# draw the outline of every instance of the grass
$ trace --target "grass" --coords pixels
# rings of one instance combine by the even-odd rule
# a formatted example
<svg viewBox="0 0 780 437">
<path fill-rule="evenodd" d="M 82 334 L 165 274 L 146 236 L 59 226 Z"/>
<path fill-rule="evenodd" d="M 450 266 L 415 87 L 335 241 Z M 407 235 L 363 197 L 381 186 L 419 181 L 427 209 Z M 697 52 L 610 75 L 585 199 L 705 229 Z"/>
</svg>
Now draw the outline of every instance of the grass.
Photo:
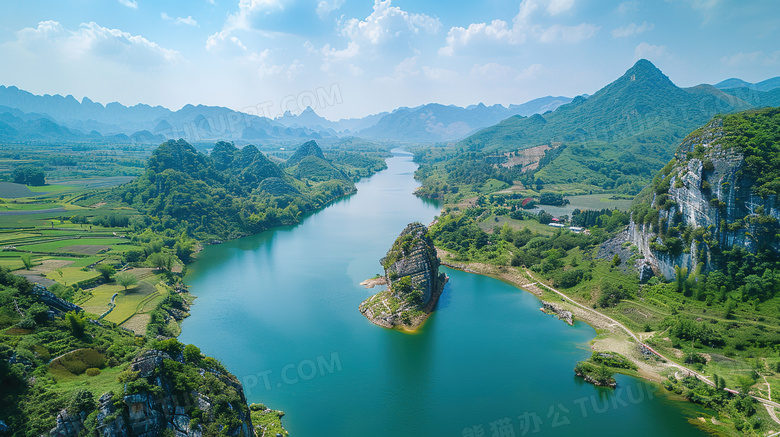
<svg viewBox="0 0 780 437">
<path fill-rule="evenodd" d="M 259 435 L 270 436 L 275 436 L 280 433 L 283 436 L 287 436 L 290 434 L 283 427 L 281 420 L 284 415 L 284 412 L 267 409 L 263 411 L 251 411 L 251 419 L 257 430 Z"/>
<path fill-rule="evenodd" d="M 38 187 L 32 186 L 28 187 L 32 192 L 37 193 L 43 193 L 47 194 L 52 193 L 57 193 L 69 190 L 75 189 L 74 187 L 67 185 L 45 185 L 43 186 L 36 186 Z"/>
<path fill-rule="evenodd" d="M 115 300 L 116 306 L 112 312 L 104 318 L 105 320 L 122 325 L 137 314 L 144 314 L 153 310 L 167 295 L 169 291 L 160 285 L 154 286 L 145 281 L 141 281 L 138 286 L 132 288 L 126 292 L 122 291 Z"/>
<path fill-rule="evenodd" d="M 79 305 L 87 312 L 89 312 L 99 316 L 109 309 L 109 304 L 112 296 L 116 293 L 123 293 L 123 287 L 113 284 L 104 284 L 89 290 L 93 296 L 86 301 L 83 302 Z"/>
<path fill-rule="evenodd" d="M 528 228 L 532 231 L 544 235 L 552 235 L 554 232 L 552 227 L 540 223 L 534 220 L 516 220 L 506 216 L 499 216 L 491 215 L 477 225 L 484 231 L 489 232 L 496 226 L 502 226 L 506 223 L 513 228 L 519 230 L 524 228 Z"/>
<path fill-rule="evenodd" d="M 112 246 L 121 243 L 126 243 L 127 239 L 117 238 L 90 238 L 70 238 L 42 243 L 19 246 L 22 249 L 26 251 L 39 252 L 68 252 L 67 248 L 71 246 L 86 246 L 90 245 L 101 246 Z M 81 253 L 77 251 L 71 253 Z"/>
<path fill-rule="evenodd" d="M 80 268 L 74 267 L 65 267 L 58 270 L 50 271 L 44 275 L 48 278 L 64 285 L 73 284 L 83 281 L 97 278 L 101 275 L 94 270 L 84 271 Z M 59 275 L 61 271 L 63 275 Z"/>
<path fill-rule="evenodd" d="M 96 397 L 106 392 L 123 393 L 123 383 L 118 381 L 118 377 L 126 368 L 128 364 L 125 364 L 114 367 L 108 367 L 101 369 L 100 374 L 95 376 L 88 376 L 87 374 L 75 375 L 68 373 L 51 371 L 58 383 L 51 388 L 56 391 L 63 394 L 68 394 L 78 389 L 86 389 L 91 391 Z"/>
</svg>

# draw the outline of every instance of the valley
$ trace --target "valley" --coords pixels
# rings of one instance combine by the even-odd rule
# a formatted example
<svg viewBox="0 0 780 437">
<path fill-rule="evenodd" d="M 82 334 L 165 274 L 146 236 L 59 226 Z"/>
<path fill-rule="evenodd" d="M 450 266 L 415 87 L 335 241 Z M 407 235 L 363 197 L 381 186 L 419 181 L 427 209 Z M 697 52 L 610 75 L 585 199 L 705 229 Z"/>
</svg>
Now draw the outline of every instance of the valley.
<svg viewBox="0 0 780 437">
<path fill-rule="evenodd" d="M 86 98 L 35 95 L 15 87 L 0 87 L 0 365 L 3 386 L 0 431 L 20 435 L 353 435 L 393 435 L 411 430 L 414 435 L 478 435 L 486 429 L 521 429 L 534 414 L 546 435 L 569 435 L 575 428 L 552 419 L 557 407 L 568 422 L 589 435 L 623 435 L 629 425 L 640 435 L 773 435 L 780 432 L 779 407 L 771 392 L 780 379 L 780 285 L 778 175 L 780 83 L 775 78 L 754 83 L 731 79 L 712 85 L 678 87 L 650 61 L 641 59 L 617 79 L 590 95 L 538 98 L 522 104 L 465 106 L 428 104 L 331 122 L 310 108 L 272 118 L 219 106 L 187 104 L 176 112 L 160 106 L 101 104 Z M 359 284 L 368 278 L 384 289 L 366 291 Z M 589 415 L 585 402 L 597 409 L 597 398 L 607 407 Z M 624 389 L 643 399 L 623 401 Z"/>
</svg>

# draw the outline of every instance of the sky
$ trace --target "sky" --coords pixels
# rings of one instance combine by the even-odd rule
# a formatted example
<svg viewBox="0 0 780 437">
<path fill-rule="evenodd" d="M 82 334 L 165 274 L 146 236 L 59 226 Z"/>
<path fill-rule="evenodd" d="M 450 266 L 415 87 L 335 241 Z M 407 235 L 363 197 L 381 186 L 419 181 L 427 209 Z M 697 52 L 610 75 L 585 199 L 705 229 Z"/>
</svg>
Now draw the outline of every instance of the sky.
<svg viewBox="0 0 780 437">
<path fill-rule="evenodd" d="M 299 112 L 309 106 L 328 119 L 350 118 L 429 103 L 454 104 L 518 104 L 546 95 L 571 96 L 593 93 L 622 74 L 641 58 L 649 59 L 679 86 L 715 83 L 733 76 L 754 83 L 780 74 L 780 0 L 663 0 L 641 1 L 582 0 L 448 0 L 94 0 L 24 0 L 0 5 L 0 85 L 16 86 L 36 94 L 61 94 L 106 103 L 161 105 L 176 110 L 187 104 L 218 105 L 274 118 L 286 110 Z"/>
</svg>

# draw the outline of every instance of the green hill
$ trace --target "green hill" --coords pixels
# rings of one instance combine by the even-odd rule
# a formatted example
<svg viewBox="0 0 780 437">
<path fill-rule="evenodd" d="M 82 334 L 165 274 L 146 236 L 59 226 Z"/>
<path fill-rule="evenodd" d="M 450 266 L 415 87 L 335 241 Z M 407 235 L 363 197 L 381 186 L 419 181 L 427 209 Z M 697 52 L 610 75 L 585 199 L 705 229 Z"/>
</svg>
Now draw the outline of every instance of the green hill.
<svg viewBox="0 0 780 437">
<path fill-rule="evenodd" d="M 308 141 L 300 146 L 290 157 L 286 162 L 286 166 L 292 166 L 297 164 L 305 158 L 311 156 L 316 157 L 321 159 L 325 159 L 323 152 L 320 148 L 315 141 Z"/>
<path fill-rule="evenodd" d="M 436 194 L 442 187 L 473 184 L 463 177 L 465 164 L 457 156 L 470 152 L 469 161 L 479 160 L 493 168 L 490 177 L 509 183 L 519 179 L 527 184 L 541 182 L 541 186 L 558 185 L 574 186 L 582 190 L 607 190 L 634 194 L 639 192 L 659 169 L 673 156 L 676 145 L 691 131 L 719 113 L 728 113 L 780 103 L 776 92 L 744 91 L 725 92 L 708 85 L 684 89 L 676 86 L 648 60 L 640 60 L 622 76 L 588 98 L 580 97 L 550 113 L 528 117 L 514 116 L 460 141 L 449 154 L 448 160 L 421 171 L 421 175 L 436 175 L 432 180 L 424 180 L 423 193 Z M 548 148 L 544 155 L 517 160 L 525 165 L 528 159 L 537 165 L 526 166 L 513 165 L 512 156 L 524 156 L 525 151 L 540 146 Z M 437 158 L 430 153 L 421 153 L 418 157 L 423 164 L 430 164 Z"/>
<path fill-rule="evenodd" d="M 222 142 L 216 143 L 211 156 L 201 154 L 184 140 L 171 140 L 159 146 L 149 159 L 147 171 L 132 182 L 116 189 L 113 194 L 143 213 L 144 226 L 158 232 L 172 230 L 177 236 L 183 231 L 201 238 L 227 239 L 258 232 L 272 227 L 297 223 L 302 215 L 355 190 L 355 185 L 336 169 L 324 161 L 333 171 L 320 174 L 315 183 L 305 182 L 287 173 L 251 144 L 240 149 L 229 143 Z"/>
</svg>

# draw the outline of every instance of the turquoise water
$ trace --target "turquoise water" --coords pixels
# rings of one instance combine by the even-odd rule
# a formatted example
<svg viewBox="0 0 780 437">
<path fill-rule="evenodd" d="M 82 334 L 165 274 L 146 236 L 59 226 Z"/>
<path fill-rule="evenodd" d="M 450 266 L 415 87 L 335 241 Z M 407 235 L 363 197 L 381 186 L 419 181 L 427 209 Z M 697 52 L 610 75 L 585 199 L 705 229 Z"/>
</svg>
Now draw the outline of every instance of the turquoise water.
<svg viewBox="0 0 780 437">
<path fill-rule="evenodd" d="M 249 402 L 259 402 L 286 412 L 285 425 L 293 436 L 519 436 L 523 435 L 678 436 L 704 435 L 688 423 L 679 405 L 696 414 L 690 405 L 671 401 L 653 386 L 631 377 L 618 376 L 619 391 L 586 385 L 572 375 L 575 363 L 589 356 L 588 342 L 596 335 L 590 326 L 578 322 L 572 327 L 538 311 L 540 303 L 534 296 L 496 279 L 445 269 L 450 278 L 436 310 L 418 334 L 410 335 L 373 326 L 358 311 L 358 303 L 379 290 L 366 290 L 358 283 L 381 272 L 380 260 L 404 226 L 413 220 L 428 224 L 439 211 L 439 205 L 413 197 L 415 165 L 408 154 L 398 153 L 388 161 L 388 169 L 358 184 L 358 193 L 307 218 L 299 226 L 277 229 L 247 238 L 206 248 L 189 270 L 186 281 L 198 297 L 191 316 L 183 322 L 181 342 L 197 344 L 206 354 L 220 359 L 243 382 Z"/>
</svg>

